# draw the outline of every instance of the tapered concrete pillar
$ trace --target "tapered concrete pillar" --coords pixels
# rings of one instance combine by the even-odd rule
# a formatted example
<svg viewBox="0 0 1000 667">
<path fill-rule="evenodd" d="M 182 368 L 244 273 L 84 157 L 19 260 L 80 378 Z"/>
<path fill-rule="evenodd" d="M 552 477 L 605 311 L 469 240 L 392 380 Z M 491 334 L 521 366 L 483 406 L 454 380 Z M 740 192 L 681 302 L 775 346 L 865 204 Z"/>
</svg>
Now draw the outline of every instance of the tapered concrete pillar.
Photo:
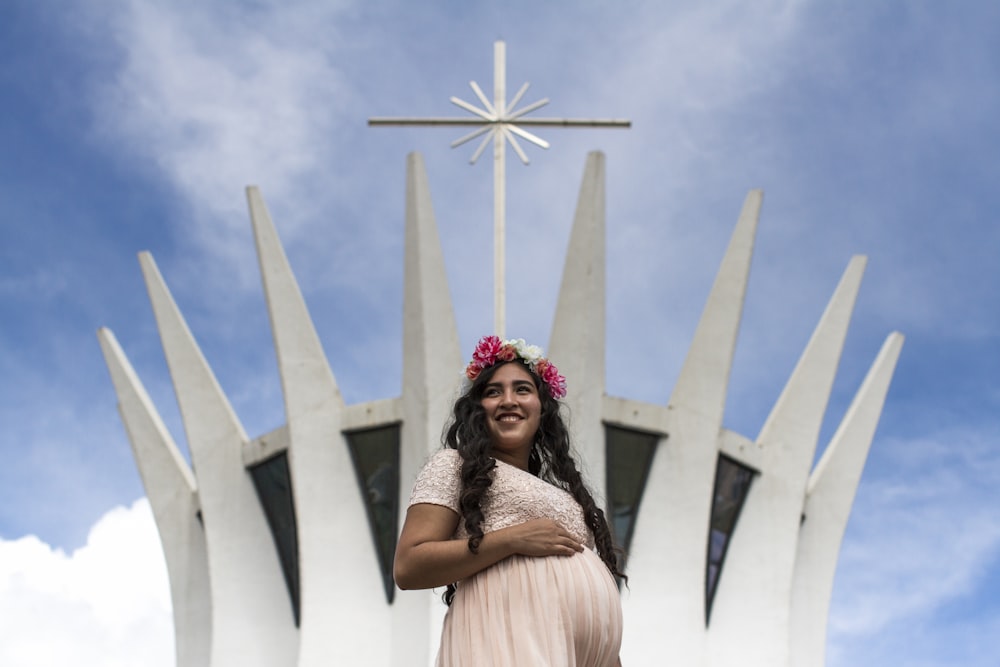
<svg viewBox="0 0 1000 667">
<path fill-rule="evenodd" d="M 247 197 L 281 379 L 289 437 L 288 460 L 296 517 L 300 603 L 299 667 L 318 667 L 334 664 L 360 664 L 368 660 L 384 662 L 388 655 L 379 627 L 389 622 L 384 600 L 370 593 L 381 584 L 381 575 L 371 537 L 361 488 L 353 482 L 354 469 L 343 431 L 344 403 L 317 333 L 258 187 L 249 187 Z M 358 615 L 372 619 L 365 628 L 351 628 Z M 353 599 L 352 606 L 330 605 L 331 598 Z M 358 549 L 343 549 L 345 543 L 360 545 Z"/>
<path fill-rule="evenodd" d="M 823 665 L 825 654 L 829 607 L 841 544 L 852 506 L 904 340 L 900 333 L 892 333 L 887 338 L 830 442 L 809 479 L 797 551 L 790 612 L 790 665 Z"/>
<path fill-rule="evenodd" d="M 267 667 L 297 663 L 298 635 L 272 537 L 251 481 L 243 465 L 242 449 L 249 440 L 167 289 L 151 255 L 143 253 L 139 256 L 177 397 L 198 482 L 201 515 L 205 528 L 212 607 L 212 636 L 211 663 L 213 667 Z"/>
<path fill-rule="evenodd" d="M 705 664 L 705 580 L 707 541 L 713 484 L 731 366 L 740 324 L 763 193 L 752 190 L 747 196 L 668 405 L 668 439 L 660 443 L 654 458 L 636 524 L 629 563 L 629 574 L 642 584 L 625 594 L 630 632 L 643 636 L 670 636 L 663 644 L 662 664 Z"/>
<path fill-rule="evenodd" d="M 567 378 L 570 388 L 564 402 L 568 405 L 573 439 L 590 485 L 597 492 L 599 505 L 603 506 L 605 470 L 604 436 L 599 420 L 576 418 L 581 415 L 601 415 L 605 383 L 605 293 L 605 156 L 599 152 L 591 152 L 587 157 L 565 263 L 554 322 L 547 353 Z"/>
<path fill-rule="evenodd" d="M 212 629 L 212 612 L 207 551 L 204 531 L 199 520 L 200 506 L 195 478 L 112 332 L 104 327 L 97 333 L 119 402 L 119 412 L 126 429 L 159 533 L 170 581 L 177 665 L 188 667 L 209 667 Z"/>
<path fill-rule="evenodd" d="M 400 460 L 399 517 L 405 516 L 412 484 L 429 455 L 441 447 L 442 428 L 447 421 L 460 384 L 463 365 L 443 257 L 432 205 L 428 180 L 422 156 L 412 153 L 407 157 L 403 329 L 403 420 Z M 431 591 L 406 591 L 399 594 L 393 604 L 391 646 L 393 667 L 408 667 L 418 662 L 414 656 L 435 656 L 439 639 L 441 622 L 445 609 L 437 592 Z"/>
</svg>

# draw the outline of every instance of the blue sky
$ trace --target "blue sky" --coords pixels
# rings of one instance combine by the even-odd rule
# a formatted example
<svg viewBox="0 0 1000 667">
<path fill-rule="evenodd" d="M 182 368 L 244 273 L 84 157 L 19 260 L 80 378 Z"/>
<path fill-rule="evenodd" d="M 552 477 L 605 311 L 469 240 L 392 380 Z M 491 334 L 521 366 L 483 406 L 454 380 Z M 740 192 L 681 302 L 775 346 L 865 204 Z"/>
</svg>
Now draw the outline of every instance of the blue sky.
<svg viewBox="0 0 1000 667">
<path fill-rule="evenodd" d="M 828 665 L 993 665 L 1000 622 L 1000 492 L 1000 308 L 1000 187 L 1000 8 L 988 2 L 657 2 L 493 3 L 309 1 L 43 3 L 9 0 L 0 5 L 0 373 L 0 573 L 0 646 L 29 646 L 32 628 L 55 631 L 93 664 L 133 664 L 149 646 L 172 650 L 162 571 L 149 515 L 94 332 L 103 325 L 113 329 L 178 442 L 184 435 L 135 256 L 150 250 L 249 434 L 262 434 L 285 421 L 243 192 L 250 183 L 262 188 L 348 403 L 395 396 L 400 392 L 404 160 L 413 149 L 425 155 L 463 349 L 469 350 L 492 323 L 490 164 L 468 165 L 473 146 L 447 147 L 463 130 L 367 128 L 374 115 L 463 115 L 447 98 L 474 99 L 468 81 L 492 88 L 492 41 L 507 41 L 509 90 L 531 81 L 526 101 L 549 97 L 544 116 L 631 118 L 632 130 L 540 130 L 552 149 L 528 148 L 530 167 L 508 158 L 508 333 L 546 344 L 585 155 L 596 148 L 608 155 L 608 392 L 660 404 L 666 402 L 745 194 L 758 186 L 766 192 L 725 425 L 755 437 L 852 254 L 866 254 L 869 260 L 820 445 L 831 434 L 886 335 L 897 329 L 907 337 L 844 542 L 831 611 Z M 66 664 L 44 650 L 29 660 L 8 647 L 3 664 Z"/>
</svg>

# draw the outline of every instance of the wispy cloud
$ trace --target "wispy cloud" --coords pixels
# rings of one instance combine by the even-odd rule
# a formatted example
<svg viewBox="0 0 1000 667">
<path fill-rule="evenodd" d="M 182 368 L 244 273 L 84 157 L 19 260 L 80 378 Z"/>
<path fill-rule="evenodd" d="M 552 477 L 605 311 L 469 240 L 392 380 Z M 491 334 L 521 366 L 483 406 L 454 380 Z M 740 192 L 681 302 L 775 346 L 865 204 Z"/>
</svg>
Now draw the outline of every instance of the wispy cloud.
<svg viewBox="0 0 1000 667">
<path fill-rule="evenodd" d="M 148 165 L 154 178 L 164 178 L 173 185 L 179 204 L 176 214 L 182 235 L 195 239 L 196 248 L 241 277 L 246 286 L 257 282 L 246 240 L 247 216 L 241 193 L 247 184 L 260 184 L 271 199 L 292 211 L 283 220 L 283 231 L 293 238 L 303 223 L 321 209 L 312 204 L 327 190 L 331 151 L 344 108 L 356 103 L 355 94 L 330 56 L 338 39 L 335 19 L 341 11 L 336 3 L 303 4 L 293 12 L 276 3 L 258 3 L 242 12 L 232 5 L 194 3 L 151 3 L 126 0 L 95 9 L 93 39 L 111 39 L 117 65 L 94 84 L 92 101 L 99 135 L 127 159 Z"/>
<path fill-rule="evenodd" d="M 981 429 L 949 428 L 917 440 L 886 439 L 871 455 L 880 475 L 867 475 L 860 488 L 840 559 L 830 621 L 831 653 L 844 656 L 839 664 L 868 664 L 851 658 L 851 647 L 862 646 L 867 650 L 891 629 L 890 635 L 909 624 L 935 624 L 933 616 L 950 605 L 959 605 L 977 596 L 1000 564 L 1000 526 L 995 519 L 995 490 L 1000 482 L 1000 451 Z M 936 630 L 956 633 L 958 628 L 945 626 L 943 622 Z M 990 623 L 1000 623 L 1000 615 L 995 615 Z M 939 637 L 940 644 L 947 644 L 947 638 Z"/>
</svg>

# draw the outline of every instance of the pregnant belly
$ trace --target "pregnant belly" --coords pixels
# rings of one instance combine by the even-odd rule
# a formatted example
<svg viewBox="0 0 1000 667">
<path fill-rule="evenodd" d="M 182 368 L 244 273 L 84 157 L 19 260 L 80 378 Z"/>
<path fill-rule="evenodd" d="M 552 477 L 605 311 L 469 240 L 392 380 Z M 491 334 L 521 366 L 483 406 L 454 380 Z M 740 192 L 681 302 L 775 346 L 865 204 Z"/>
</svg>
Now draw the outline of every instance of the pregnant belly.
<svg viewBox="0 0 1000 667">
<path fill-rule="evenodd" d="M 538 558 L 519 556 L 509 558 L 460 583 L 454 602 L 448 613 L 442 639 L 442 658 L 447 651 L 464 652 L 465 656 L 476 655 L 487 665 L 560 665 L 579 667 L 609 667 L 615 664 L 621 640 L 622 619 L 618 589 L 604 564 L 596 554 L 586 550 L 576 555 Z M 488 648 L 489 656 L 483 655 L 476 646 Z"/>
</svg>

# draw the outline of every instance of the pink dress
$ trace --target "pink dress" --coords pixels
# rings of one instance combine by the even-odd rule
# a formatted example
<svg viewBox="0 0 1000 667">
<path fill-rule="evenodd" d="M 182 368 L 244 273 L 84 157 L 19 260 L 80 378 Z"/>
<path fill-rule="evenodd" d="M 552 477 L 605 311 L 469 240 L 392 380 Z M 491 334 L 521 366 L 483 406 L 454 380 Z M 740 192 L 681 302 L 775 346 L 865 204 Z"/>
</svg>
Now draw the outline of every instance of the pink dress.
<svg viewBox="0 0 1000 667">
<path fill-rule="evenodd" d="M 615 581 L 594 549 L 593 538 L 585 524 L 582 510 L 570 494 L 518 468 L 498 461 L 493 482 L 482 503 L 485 533 L 538 518 L 552 518 L 589 547 L 577 555 L 541 557 L 512 556 L 458 583 L 456 596 L 445 617 L 437 663 L 438 667 L 615 667 L 622 637 L 622 618 L 619 594 Z M 459 513 L 461 457 L 456 450 L 448 449 L 437 452 L 418 475 L 409 504 L 428 503 L 445 506 Z M 453 538 L 464 539 L 469 536 L 461 520 Z"/>
</svg>

